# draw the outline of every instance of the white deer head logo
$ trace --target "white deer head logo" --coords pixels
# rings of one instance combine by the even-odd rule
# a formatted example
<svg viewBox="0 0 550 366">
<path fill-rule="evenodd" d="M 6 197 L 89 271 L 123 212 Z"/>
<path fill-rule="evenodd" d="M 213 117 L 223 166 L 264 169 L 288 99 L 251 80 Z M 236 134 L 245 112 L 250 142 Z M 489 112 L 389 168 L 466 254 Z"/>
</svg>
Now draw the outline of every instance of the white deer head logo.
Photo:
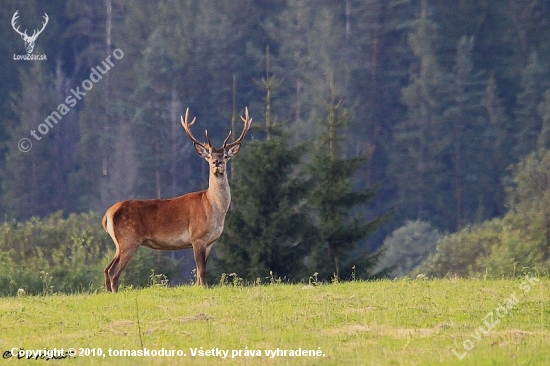
<svg viewBox="0 0 550 366">
<path fill-rule="evenodd" d="M 43 17 L 45 21 L 42 24 L 42 29 L 38 30 L 35 29 L 31 37 L 26 34 L 27 29 L 23 32 L 19 31 L 19 26 L 16 27 L 16 21 L 19 16 L 17 10 L 13 15 L 11 23 L 13 28 L 17 33 L 21 35 L 25 43 L 26 52 L 29 54 L 32 53 L 34 48 L 36 39 L 41 33 L 47 25 L 49 18 L 46 12 Z"/>
</svg>

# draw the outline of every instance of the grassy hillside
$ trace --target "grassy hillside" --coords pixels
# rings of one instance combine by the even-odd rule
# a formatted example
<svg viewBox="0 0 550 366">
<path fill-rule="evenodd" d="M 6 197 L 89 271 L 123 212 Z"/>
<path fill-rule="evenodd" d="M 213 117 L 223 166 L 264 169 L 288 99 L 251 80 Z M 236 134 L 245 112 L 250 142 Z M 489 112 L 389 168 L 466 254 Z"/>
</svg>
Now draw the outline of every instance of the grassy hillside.
<svg viewBox="0 0 550 366">
<path fill-rule="evenodd" d="M 142 290 L 124 290 L 117 294 L 104 293 L 72 295 L 26 296 L 0 298 L 0 349 L 3 354 L 2 366 L 24 364 L 9 352 L 12 348 L 30 350 L 76 349 L 76 355 L 70 359 L 50 360 L 49 365 L 82 365 L 95 364 L 146 365 L 214 364 L 233 365 L 277 364 L 300 365 L 437 365 L 441 364 L 472 365 L 506 364 L 541 365 L 550 363 L 550 279 L 489 280 L 436 280 L 357 282 L 316 286 L 304 285 L 218 286 L 207 288 L 188 286 L 173 288 L 153 287 Z M 147 349 L 150 356 L 127 356 L 122 352 Z M 173 350 L 174 356 L 151 356 L 163 350 Z M 222 359 L 224 350 L 228 352 L 226 359 Z M 47 361 L 39 360 L 31 364 L 39 364 Z"/>
</svg>

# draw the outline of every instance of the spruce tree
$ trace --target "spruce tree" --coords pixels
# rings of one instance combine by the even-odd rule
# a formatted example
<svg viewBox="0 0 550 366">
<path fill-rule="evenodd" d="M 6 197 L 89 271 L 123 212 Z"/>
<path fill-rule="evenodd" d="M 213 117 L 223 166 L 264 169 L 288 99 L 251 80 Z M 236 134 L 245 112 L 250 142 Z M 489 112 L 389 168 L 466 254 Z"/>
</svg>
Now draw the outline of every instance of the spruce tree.
<svg viewBox="0 0 550 366">
<path fill-rule="evenodd" d="M 540 104 L 544 101 L 544 93 L 547 84 L 546 79 L 548 75 L 540 60 L 537 52 L 532 52 L 528 62 L 523 71 L 521 77 L 521 88 L 517 96 L 517 108 L 515 111 L 515 126 L 516 130 L 515 135 L 517 139 L 515 147 L 516 158 L 522 158 L 533 151 L 537 149 L 537 142 L 543 123 L 541 116 L 538 109 Z"/>
<path fill-rule="evenodd" d="M 471 215 L 483 205 L 477 194 L 480 181 L 486 172 L 483 166 L 487 151 L 483 151 L 483 143 L 485 139 L 486 120 L 482 118 L 483 112 L 482 98 L 484 92 L 483 88 L 484 82 L 481 77 L 481 73 L 475 72 L 472 57 L 474 42 L 474 37 L 462 36 L 458 43 L 457 47 L 455 63 L 452 74 L 452 81 L 449 96 L 449 101 L 443 113 L 443 120 L 446 127 L 443 131 L 445 135 L 449 136 L 450 145 L 446 154 L 453 157 L 449 161 L 448 169 L 453 171 L 453 174 L 448 174 L 448 185 L 454 188 L 455 227 L 457 230 L 461 230 L 464 220 L 472 220 Z"/>
<path fill-rule="evenodd" d="M 352 276 L 369 277 L 369 271 L 375 262 L 375 258 L 357 245 L 379 226 L 380 219 L 369 221 L 364 218 L 361 209 L 375 196 L 375 189 L 371 187 L 360 190 L 354 190 L 354 177 L 369 158 L 364 155 L 349 158 L 344 156 L 343 141 L 343 129 L 349 124 L 350 116 L 343 108 L 341 102 L 337 102 L 331 82 L 330 86 L 331 94 L 327 118 L 320 121 L 318 130 L 320 134 L 311 145 L 314 148 L 310 165 L 310 173 L 315 185 L 309 195 L 309 202 L 316 215 L 316 222 L 319 238 L 308 259 L 308 267 L 311 273 L 316 272 L 321 280 L 348 278 Z"/>
<path fill-rule="evenodd" d="M 263 81 L 266 91 L 265 125 L 255 129 L 265 135 L 265 139 L 247 142 L 234 163 L 235 168 L 231 178 L 232 204 L 227 215 L 224 232 L 217 247 L 215 258 L 217 272 L 236 273 L 239 277 L 254 281 L 258 279 L 275 278 L 290 280 L 297 280 L 306 276 L 304 260 L 310 251 L 316 235 L 305 201 L 309 186 L 308 181 L 298 167 L 304 152 L 303 146 L 292 147 L 285 124 L 277 123 L 271 116 L 271 100 L 272 90 L 278 83 L 270 74 L 268 51 L 266 77 Z"/>
<path fill-rule="evenodd" d="M 447 162 L 450 158 L 446 156 L 451 144 L 450 135 L 444 131 L 449 126 L 443 122 L 442 114 L 448 102 L 449 85 L 451 84 L 450 76 L 443 68 L 438 57 L 438 26 L 431 18 L 426 1 L 423 1 L 421 17 L 414 22 L 408 38 L 409 44 L 417 59 L 411 64 L 409 85 L 402 89 L 402 102 L 407 108 L 406 118 L 395 126 L 393 134 L 393 148 L 388 169 L 391 180 L 396 186 L 396 203 L 399 207 L 399 219 L 410 218 L 430 220 L 437 226 L 448 227 L 454 223 L 453 216 L 445 216 L 449 212 L 448 207 L 453 207 L 453 192 L 447 181 L 448 171 Z M 437 220 L 431 217 L 437 213 Z"/>
<path fill-rule="evenodd" d="M 221 272 L 235 273 L 240 277 L 249 280 L 263 279 L 269 277 L 297 280 L 304 276 L 304 259 L 309 252 L 315 234 L 304 205 L 304 199 L 307 192 L 307 182 L 295 173 L 301 155 L 300 148 L 291 147 L 288 141 L 289 137 L 278 129 L 271 127 L 269 140 L 248 142 L 235 163 L 236 169 L 231 181 L 232 197 L 232 207 L 227 215 L 224 233 L 217 246 L 217 266 Z"/>
<path fill-rule="evenodd" d="M 143 52 L 143 58 L 139 69 L 144 76 L 139 80 L 133 97 L 136 108 L 134 118 L 134 132 L 138 139 L 140 146 L 138 150 L 139 172 L 136 184 L 136 191 L 138 196 L 160 198 L 173 196 L 179 193 L 176 189 L 176 174 L 181 166 L 180 162 L 184 157 L 184 144 L 188 142 L 184 137 L 179 118 L 182 108 L 179 101 L 175 76 L 178 70 L 177 63 L 168 50 L 161 29 L 154 30 L 150 37 L 148 46 Z M 193 152 L 188 148 L 185 152 L 189 155 Z"/>
<path fill-rule="evenodd" d="M 504 188 L 502 182 L 502 177 L 506 175 L 508 166 L 516 159 L 510 152 L 513 145 L 513 129 L 511 117 L 506 111 L 498 89 L 494 74 L 491 74 L 488 79 L 482 99 L 482 103 L 484 111 L 482 119 L 486 120 L 486 126 L 483 135 L 482 145 L 479 152 L 478 163 L 482 172 L 481 179 L 477 187 L 478 192 L 477 197 L 483 204 L 485 213 L 484 218 L 488 218 L 502 215 L 505 211 L 505 197 Z M 484 192 L 492 192 L 490 195 Z"/>
<path fill-rule="evenodd" d="M 18 95 L 13 95 L 12 106 L 14 112 L 22 124 L 10 131 L 10 140 L 8 141 L 5 168 L 1 175 L 2 187 L 2 205 L 7 218 L 26 219 L 32 216 L 43 216 L 51 212 L 62 209 L 63 202 L 56 201 L 52 198 L 58 190 L 63 188 L 56 185 L 58 177 L 53 174 L 56 160 L 55 142 L 61 122 L 50 129 L 43 121 L 50 114 L 55 103 L 52 77 L 43 67 L 41 63 L 35 62 L 28 72 L 22 69 L 20 75 L 22 87 L 22 92 Z M 19 151 L 32 145 L 31 149 L 25 152 Z M 31 131 L 37 138 L 31 137 Z M 37 127 L 42 123 L 41 129 Z"/>
</svg>

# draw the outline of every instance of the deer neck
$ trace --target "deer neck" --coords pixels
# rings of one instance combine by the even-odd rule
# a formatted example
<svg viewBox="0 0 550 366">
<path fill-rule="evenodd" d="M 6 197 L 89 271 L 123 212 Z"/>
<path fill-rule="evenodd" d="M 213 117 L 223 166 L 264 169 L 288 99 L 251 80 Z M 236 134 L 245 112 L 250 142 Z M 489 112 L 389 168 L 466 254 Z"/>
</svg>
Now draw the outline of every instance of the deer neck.
<svg viewBox="0 0 550 366">
<path fill-rule="evenodd" d="M 209 200 L 214 208 L 219 212 L 225 214 L 229 207 L 231 198 L 229 185 L 226 173 L 224 172 L 223 174 L 217 175 L 213 173 L 210 173 L 209 180 L 209 186 L 206 193 Z"/>
</svg>

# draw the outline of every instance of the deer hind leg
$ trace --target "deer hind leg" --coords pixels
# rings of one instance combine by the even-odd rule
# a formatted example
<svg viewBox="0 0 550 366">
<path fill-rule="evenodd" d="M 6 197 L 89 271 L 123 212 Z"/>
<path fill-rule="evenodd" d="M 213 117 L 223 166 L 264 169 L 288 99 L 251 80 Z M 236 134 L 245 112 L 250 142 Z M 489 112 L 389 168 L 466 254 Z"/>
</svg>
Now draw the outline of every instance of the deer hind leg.
<svg viewBox="0 0 550 366">
<path fill-rule="evenodd" d="M 112 291 L 110 271 L 113 266 L 120 260 L 118 250 L 117 251 L 114 257 L 107 266 L 104 271 L 105 275 L 105 285 L 108 292 Z"/>
<path fill-rule="evenodd" d="M 138 244 L 132 245 L 123 246 L 124 249 L 118 248 L 114 258 L 105 270 L 106 282 L 107 291 L 118 292 L 118 282 L 121 272 L 124 270 L 128 263 L 139 247 L 139 242 Z"/>
</svg>

